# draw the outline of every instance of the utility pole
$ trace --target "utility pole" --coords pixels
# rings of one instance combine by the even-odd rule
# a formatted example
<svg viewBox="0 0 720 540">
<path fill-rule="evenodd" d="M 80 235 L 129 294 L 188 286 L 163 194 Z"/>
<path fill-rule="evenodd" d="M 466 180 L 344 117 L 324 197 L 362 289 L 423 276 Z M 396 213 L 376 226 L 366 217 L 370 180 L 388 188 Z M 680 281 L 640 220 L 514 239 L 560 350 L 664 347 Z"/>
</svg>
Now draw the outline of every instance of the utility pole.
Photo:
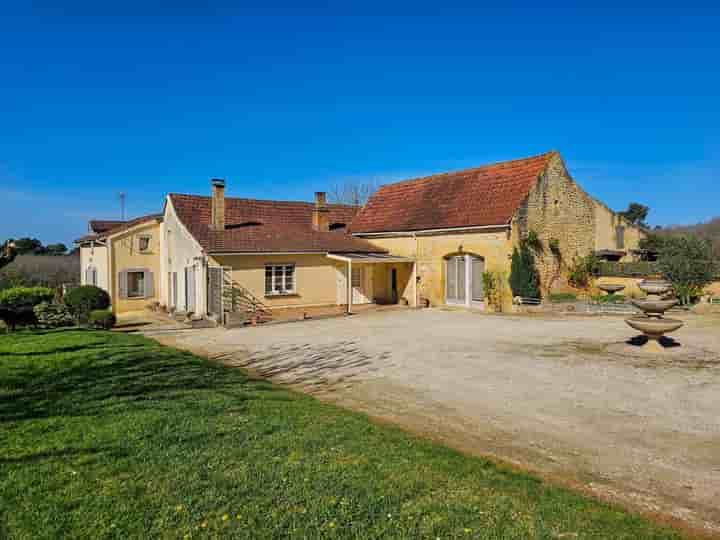
<svg viewBox="0 0 720 540">
<path fill-rule="evenodd" d="M 119 195 L 120 206 L 121 220 L 125 222 L 125 204 L 126 196 L 125 192 L 120 192 Z"/>
</svg>

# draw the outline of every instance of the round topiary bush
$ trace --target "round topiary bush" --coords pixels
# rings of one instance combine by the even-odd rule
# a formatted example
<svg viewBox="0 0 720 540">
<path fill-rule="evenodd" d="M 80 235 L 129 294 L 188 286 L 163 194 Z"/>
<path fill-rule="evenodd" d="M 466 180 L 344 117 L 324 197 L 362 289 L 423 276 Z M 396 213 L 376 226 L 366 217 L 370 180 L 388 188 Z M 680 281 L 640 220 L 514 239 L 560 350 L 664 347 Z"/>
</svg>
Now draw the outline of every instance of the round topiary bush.
<svg viewBox="0 0 720 540">
<path fill-rule="evenodd" d="M 0 292 L 0 317 L 11 330 L 15 330 L 18 325 L 36 325 L 37 321 L 33 309 L 35 306 L 44 302 L 49 302 L 54 298 L 54 293 L 51 289 L 43 287 L 13 287 Z"/>
<path fill-rule="evenodd" d="M 90 285 L 85 285 L 70 290 L 64 297 L 64 302 L 70 309 L 80 322 L 87 322 L 90 314 L 93 310 L 106 310 L 110 305 L 110 297 L 106 291 L 98 287 Z"/>
<path fill-rule="evenodd" d="M 116 317 L 111 311 L 107 310 L 93 310 L 89 316 L 89 322 L 91 326 L 95 328 L 100 329 L 108 330 L 112 328 L 117 322 Z"/>
</svg>

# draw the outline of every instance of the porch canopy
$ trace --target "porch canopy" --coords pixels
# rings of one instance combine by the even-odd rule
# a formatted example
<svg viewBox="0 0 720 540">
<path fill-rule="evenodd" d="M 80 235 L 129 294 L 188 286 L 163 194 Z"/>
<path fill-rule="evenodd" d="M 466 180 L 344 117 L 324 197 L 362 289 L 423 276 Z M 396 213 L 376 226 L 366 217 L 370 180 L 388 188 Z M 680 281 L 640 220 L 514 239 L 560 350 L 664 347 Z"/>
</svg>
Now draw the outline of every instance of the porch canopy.
<svg viewBox="0 0 720 540">
<path fill-rule="evenodd" d="M 326 257 L 350 263 L 354 262 L 366 264 L 367 263 L 415 263 L 414 259 L 410 258 L 378 253 L 328 253 Z"/>
<path fill-rule="evenodd" d="M 353 298 L 352 269 L 352 263 L 365 264 L 372 264 L 376 263 L 395 264 L 403 263 L 412 265 L 411 284 L 412 282 L 412 299 L 410 303 L 413 307 L 417 307 L 417 297 L 416 270 L 415 259 L 411 258 L 380 253 L 366 253 L 356 252 L 334 253 L 329 252 L 326 256 L 331 259 L 342 261 L 347 264 L 347 312 L 349 315 L 352 311 Z"/>
</svg>

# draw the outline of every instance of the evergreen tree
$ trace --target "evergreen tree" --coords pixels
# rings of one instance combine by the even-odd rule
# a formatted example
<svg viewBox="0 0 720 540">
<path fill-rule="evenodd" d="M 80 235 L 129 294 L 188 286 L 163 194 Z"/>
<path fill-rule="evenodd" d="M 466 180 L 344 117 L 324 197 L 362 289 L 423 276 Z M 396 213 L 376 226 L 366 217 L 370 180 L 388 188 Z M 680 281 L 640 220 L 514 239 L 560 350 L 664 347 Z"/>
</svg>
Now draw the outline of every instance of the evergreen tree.
<svg viewBox="0 0 720 540">
<path fill-rule="evenodd" d="M 526 242 L 521 242 L 520 249 L 514 248 L 511 264 L 510 285 L 512 290 L 513 296 L 518 296 L 532 298 L 540 298 L 539 281 L 539 276 L 536 268 L 534 255 L 530 247 Z"/>
</svg>

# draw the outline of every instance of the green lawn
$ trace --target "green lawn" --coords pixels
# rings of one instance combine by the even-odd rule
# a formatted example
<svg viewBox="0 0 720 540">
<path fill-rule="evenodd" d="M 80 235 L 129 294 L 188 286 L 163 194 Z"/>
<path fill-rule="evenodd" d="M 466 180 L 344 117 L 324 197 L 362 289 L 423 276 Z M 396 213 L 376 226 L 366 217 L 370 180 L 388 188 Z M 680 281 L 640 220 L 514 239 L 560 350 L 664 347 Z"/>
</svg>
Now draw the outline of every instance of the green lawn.
<svg viewBox="0 0 720 540">
<path fill-rule="evenodd" d="M 472 458 L 326 404 L 247 377 L 239 370 L 222 367 L 135 335 L 73 330 L 0 335 L 0 538 L 234 537 L 239 538 L 628 538 L 678 538 L 674 532 L 627 513 L 481 459 Z"/>
</svg>

